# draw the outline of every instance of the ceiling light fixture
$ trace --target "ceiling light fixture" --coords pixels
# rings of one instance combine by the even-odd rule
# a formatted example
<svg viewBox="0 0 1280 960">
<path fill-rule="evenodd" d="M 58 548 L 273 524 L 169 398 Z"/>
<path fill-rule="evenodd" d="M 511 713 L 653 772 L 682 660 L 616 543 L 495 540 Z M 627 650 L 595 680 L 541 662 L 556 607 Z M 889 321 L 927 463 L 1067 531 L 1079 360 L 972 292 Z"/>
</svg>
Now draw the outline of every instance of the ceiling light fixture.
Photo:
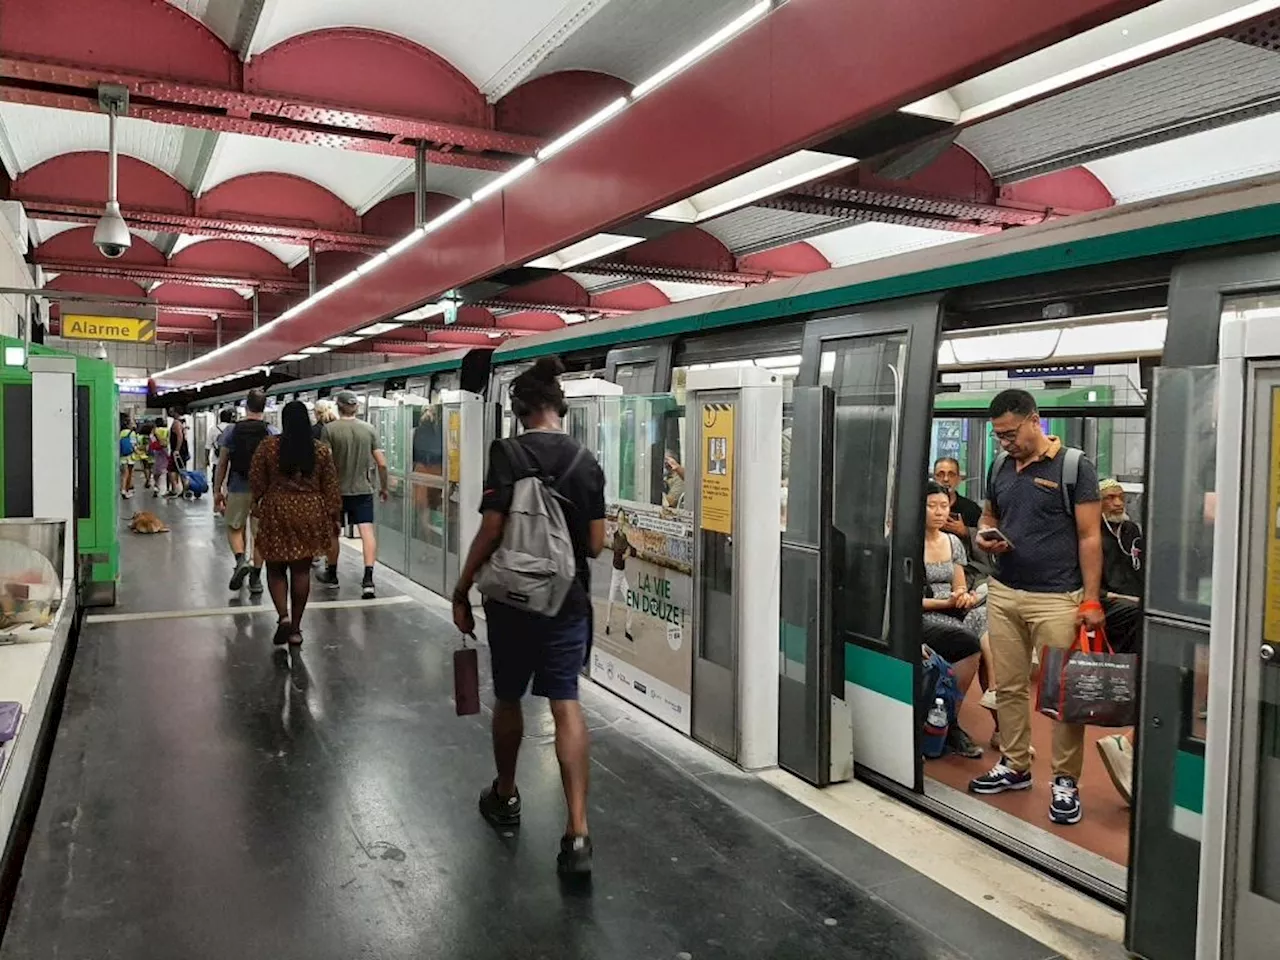
<svg viewBox="0 0 1280 960">
<path fill-rule="evenodd" d="M 425 235 L 433 232 L 460 215 L 472 206 L 472 199 L 464 199 L 418 229 Z"/>
<path fill-rule="evenodd" d="M 627 97 L 620 97 L 607 106 L 560 137 L 538 151 L 537 158 L 541 161 L 551 158 L 623 110 L 629 102 Z"/>
<path fill-rule="evenodd" d="M 632 93 L 632 99 L 639 99 L 660 86 L 688 67 L 714 50 L 767 14 L 772 6 L 771 0 L 762 0 L 737 18 L 707 38 L 683 55 L 635 87 Z"/>
<path fill-rule="evenodd" d="M 287 354 L 279 358 L 280 361 L 300 361 L 306 359 L 306 355 L 298 353 L 293 353 Z"/>
<path fill-rule="evenodd" d="M 472 203 L 478 203 L 489 196 L 501 190 L 525 175 L 537 164 L 538 160 L 534 156 L 524 160 L 497 178 L 484 185 L 473 193 L 471 199 Z"/>
<path fill-rule="evenodd" d="M 330 352 L 332 348 L 324 346 L 311 346 L 302 348 L 299 352 L 303 354 L 312 355 L 317 355 Z"/>
<path fill-rule="evenodd" d="M 805 183 L 828 176 L 855 164 L 857 159 L 818 151 L 801 150 L 763 165 L 678 202 L 651 212 L 650 218 L 689 223 L 699 222 L 788 190 Z"/>
<path fill-rule="evenodd" d="M 337 347 L 347 346 L 361 341 L 362 337 L 346 335 L 342 335 L 327 339 L 323 343 L 328 346 Z"/>
<path fill-rule="evenodd" d="M 400 323 L 389 322 L 379 322 L 357 330 L 356 334 L 363 337 L 378 336 L 400 328 L 405 324 Z"/>
<path fill-rule="evenodd" d="M 595 260 L 643 241 L 645 237 L 617 234 L 601 233 L 569 245 L 555 252 L 528 262 L 528 267 L 562 270 L 567 270 L 580 264 Z"/>
<path fill-rule="evenodd" d="M 362 276 L 376 269 L 391 258 L 389 252 L 384 251 L 357 267 L 353 272 L 358 276 Z"/>
<path fill-rule="evenodd" d="M 425 236 L 426 232 L 424 228 L 419 227 L 387 249 L 386 254 L 389 257 L 395 257 L 407 250 Z"/>
</svg>

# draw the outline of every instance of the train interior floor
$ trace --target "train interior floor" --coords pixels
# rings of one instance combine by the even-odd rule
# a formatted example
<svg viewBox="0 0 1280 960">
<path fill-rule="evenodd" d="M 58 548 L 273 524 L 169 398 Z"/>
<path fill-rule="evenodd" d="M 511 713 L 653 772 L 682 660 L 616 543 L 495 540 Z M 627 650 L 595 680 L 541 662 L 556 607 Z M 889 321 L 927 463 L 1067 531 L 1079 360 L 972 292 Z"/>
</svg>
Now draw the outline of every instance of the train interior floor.
<svg viewBox="0 0 1280 960">
<path fill-rule="evenodd" d="M 980 706 L 981 691 L 975 683 L 960 708 L 960 724 L 985 750 L 983 760 L 969 760 L 950 754 L 925 764 L 925 775 L 965 795 L 967 799 L 957 799 L 951 791 L 940 791 L 944 803 L 955 798 L 967 811 L 982 803 L 1026 824 L 1018 831 L 1035 846 L 1043 845 L 1043 840 L 1033 836 L 1042 830 L 1061 842 L 1072 844 L 1095 856 L 1072 856 L 1086 872 L 1102 874 L 1102 878 L 1124 888 L 1123 875 L 1129 859 L 1130 808 L 1113 786 L 1096 746 L 1100 738 L 1126 732 L 1092 727 L 1086 729 L 1084 771 L 1080 781 L 1085 817 L 1078 825 L 1058 826 L 1049 821 L 1052 720 L 1033 711 L 1031 720 L 1033 744 L 1038 754 L 1032 767 L 1036 782 L 1030 790 L 980 797 L 965 793 L 970 779 L 986 771 L 999 757 L 998 752 L 987 746 L 993 731 L 992 715 Z M 999 826 L 1010 823 L 1008 818 L 1001 816 Z"/>
<path fill-rule="evenodd" d="M 585 681 L 582 695 L 592 733 L 591 821 L 596 848 L 594 882 L 587 888 L 561 887 L 553 869 L 564 813 L 546 702 L 529 701 L 520 771 L 525 821 L 510 836 L 492 831 L 476 812 L 476 796 L 492 776 L 487 713 L 459 719 L 452 703 L 451 655 L 456 643 L 446 602 L 379 568 L 379 599 L 360 601 L 358 554 L 344 548 L 336 593 L 314 584 L 301 652 L 272 651 L 270 601 L 227 593 L 230 558 L 207 501 L 154 504 L 173 532 L 151 536 L 124 534 L 119 606 L 88 613 L 78 642 L 45 786 L 0 952 L 0 958 L 352 958 L 883 958 L 907 960 L 1113 960 L 1119 956 L 1120 914 L 859 783 L 817 792 L 780 771 L 747 774 Z"/>
</svg>

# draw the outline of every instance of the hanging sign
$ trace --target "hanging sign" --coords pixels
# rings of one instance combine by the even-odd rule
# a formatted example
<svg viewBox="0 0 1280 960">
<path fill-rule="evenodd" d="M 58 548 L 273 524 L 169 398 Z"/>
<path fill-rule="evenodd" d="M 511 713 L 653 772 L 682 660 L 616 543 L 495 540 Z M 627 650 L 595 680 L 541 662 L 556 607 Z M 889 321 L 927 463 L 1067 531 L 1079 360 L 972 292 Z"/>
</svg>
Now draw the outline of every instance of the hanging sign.
<svg viewBox="0 0 1280 960">
<path fill-rule="evenodd" d="M 702 529 L 727 535 L 732 534 L 733 508 L 733 462 L 734 404 L 726 402 L 702 402 L 701 407 L 703 445 L 701 453 L 700 502 L 700 525 Z"/>
<path fill-rule="evenodd" d="M 127 317 L 109 317 L 62 313 L 60 320 L 60 336 L 69 339 L 99 340 L 136 343 L 148 343 L 154 341 L 156 329 L 156 320 Z"/>
<path fill-rule="evenodd" d="M 1266 564 L 1264 584 L 1264 640 L 1270 643 L 1280 642 L 1280 388 L 1274 388 L 1271 394 L 1271 423 L 1269 460 Z"/>
</svg>

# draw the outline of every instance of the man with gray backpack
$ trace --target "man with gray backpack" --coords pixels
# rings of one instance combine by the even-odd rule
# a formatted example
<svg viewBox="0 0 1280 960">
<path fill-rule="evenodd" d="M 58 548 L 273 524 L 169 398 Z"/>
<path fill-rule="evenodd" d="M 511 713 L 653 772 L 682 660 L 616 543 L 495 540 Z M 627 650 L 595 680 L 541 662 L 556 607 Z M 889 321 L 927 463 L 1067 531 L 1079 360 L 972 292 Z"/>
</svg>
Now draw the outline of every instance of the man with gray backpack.
<svg viewBox="0 0 1280 960">
<path fill-rule="evenodd" d="M 587 728 L 578 698 L 578 680 L 590 648 L 593 618 L 588 562 L 604 548 L 604 475 L 594 456 L 563 431 L 561 420 L 568 411 L 558 377 L 564 369 L 557 357 L 544 357 L 513 380 L 509 388 L 512 411 L 524 428 L 519 436 L 493 442 L 489 452 L 489 465 L 481 504 L 482 524 L 469 550 L 453 594 L 453 621 L 464 634 L 475 630 L 469 592 L 474 585 L 483 593 L 495 696 L 492 736 L 497 777 L 480 795 L 480 812 L 493 825 L 506 828 L 521 822 L 521 798 L 514 778 L 523 733 L 522 699 L 532 681 L 532 694 L 548 698 L 556 729 L 555 743 L 568 814 L 556 867 L 563 876 L 585 875 L 591 871 L 592 849 L 586 814 L 589 765 Z"/>
</svg>

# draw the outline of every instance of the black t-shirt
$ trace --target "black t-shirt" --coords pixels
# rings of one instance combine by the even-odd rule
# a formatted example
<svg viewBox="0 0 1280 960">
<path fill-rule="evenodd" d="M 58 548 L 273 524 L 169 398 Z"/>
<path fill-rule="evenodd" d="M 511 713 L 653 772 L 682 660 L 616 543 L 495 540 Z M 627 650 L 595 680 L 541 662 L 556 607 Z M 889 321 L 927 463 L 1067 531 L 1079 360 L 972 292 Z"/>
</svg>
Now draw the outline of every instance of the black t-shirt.
<svg viewBox="0 0 1280 960">
<path fill-rule="evenodd" d="M 572 541 L 578 570 L 578 586 L 570 592 L 561 613 L 573 616 L 585 615 L 590 609 L 589 543 L 591 522 L 605 517 L 604 491 L 605 479 L 599 464 L 590 451 L 586 451 L 570 475 L 561 477 L 573 462 L 580 445 L 564 432 L 535 430 L 521 434 L 516 440 L 534 467 L 546 478 L 562 478 L 555 488 L 570 503 L 564 514 Z M 489 449 L 489 465 L 480 510 L 506 514 L 510 507 L 515 482 L 519 479 L 504 447 L 505 441 L 495 441 Z"/>
<path fill-rule="evenodd" d="M 955 501 L 952 505 L 951 512 L 953 516 L 959 516 L 970 530 L 976 530 L 980 524 L 982 509 L 977 503 L 957 493 Z"/>
</svg>

